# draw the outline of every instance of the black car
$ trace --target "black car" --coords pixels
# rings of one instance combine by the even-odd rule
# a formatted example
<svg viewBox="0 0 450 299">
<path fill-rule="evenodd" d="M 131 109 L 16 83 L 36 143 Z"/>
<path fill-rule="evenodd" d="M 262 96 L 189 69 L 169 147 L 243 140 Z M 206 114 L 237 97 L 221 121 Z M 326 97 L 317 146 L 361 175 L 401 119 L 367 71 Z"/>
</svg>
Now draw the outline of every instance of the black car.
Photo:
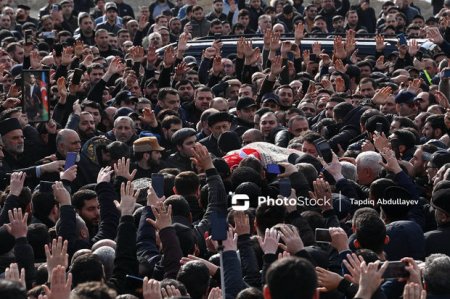
<svg viewBox="0 0 450 299">
<path fill-rule="evenodd" d="M 192 56 L 196 58 L 198 63 L 200 62 L 203 50 L 210 47 L 215 38 L 214 36 L 210 36 L 192 40 L 187 43 L 189 47 L 185 53 L 185 56 Z M 311 50 L 313 43 L 318 42 L 320 43 L 322 49 L 331 56 L 333 48 L 333 37 L 329 36 L 325 37 L 312 37 L 304 38 L 301 43 L 301 51 L 308 49 Z M 376 45 L 374 37 L 368 38 L 358 38 L 357 36 L 356 40 L 358 52 L 358 56 L 363 57 L 376 54 Z M 228 55 L 236 53 L 236 47 L 239 36 L 227 36 L 220 38 L 223 44 L 222 53 L 222 57 L 227 57 Z M 385 58 L 397 49 L 398 38 L 385 38 L 385 47 L 384 52 Z M 251 40 L 254 47 L 259 47 L 262 51 L 263 45 L 263 40 L 262 36 L 252 35 L 254 36 L 246 36 L 246 38 Z M 282 41 L 287 40 L 293 42 L 294 40 L 293 35 L 289 36 L 285 36 L 281 38 Z M 157 53 L 162 57 L 165 49 L 168 45 L 157 50 Z M 425 39 L 418 39 L 418 43 L 422 45 L 428 40 Z M 176 47 L 176 43 L 172 43 L 171 45 Z"/>
</svg>

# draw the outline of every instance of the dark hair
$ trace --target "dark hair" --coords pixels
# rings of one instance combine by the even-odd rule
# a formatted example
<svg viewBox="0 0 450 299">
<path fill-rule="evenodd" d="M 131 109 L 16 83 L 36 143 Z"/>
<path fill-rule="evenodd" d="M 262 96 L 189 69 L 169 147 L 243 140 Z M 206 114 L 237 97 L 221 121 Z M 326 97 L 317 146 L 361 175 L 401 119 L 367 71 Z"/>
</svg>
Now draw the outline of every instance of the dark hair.
<svg viewBox="0 0 450 299">
<path fill-rule="evenodd" d="M 79 285 L 72 291 L 71 298 L 76 299 L 85 299 L 89 298 L 102 299 L 109 299 L 116 298 L 115 291 L 111 289 L 105 284 L 101 282 L 97 281 L 92 281 L 84 283 Z"/>
<path fill-rule="evenodd" d="M 26 288 L 16 281 L 13 281 L 1 279 L 0 282 L 0 298 L 5 299 L 26 299 L 27 295 Z"/>
<path fill-rule="evenodd" d="M 33 214 L 34 216 L 40 220 L 40 221 L 45 222 L 54 206 L 58 204 L 55 200 L 53 194 L 49 192 L 43 192 L 37 191 L 32 194 Z"/>
<path fill-rule="evenodd" d="M 97 256 L 91 253 L 86 254 L 82 255 L 75 259 L 72 264 L 70 271 L 72 274 L 72 287 L 75 287 L 82 283 L 87 282 L 100 282 L 104 277 L 103 265 Z"/>
<path fill-rule="evenodd" d="M 182 296 L 187 296 L 187 290 L 183 283 L 175 279 L 166 278 L 161 281 L 161 288 L 163 288 L 167 286 L 173 286 L 177 288 L 180 292 Z"/>
<path fill-rule="evenodd" d="M 399 145 L 403 145 L 407 147 L 408 148 L 412 148 L 415 146 L 416 142 L 416 136 L 411 131 L 404 129 L 400 129 L 393 132 L 393 134 L 397 137 L 399 141 Z"/>
<path fill-rule="evenodd" d="M 270 266 L 266 274 L 266 280 L 270 293 L 272 299 L 298 298 L 307 299 L 313 299 L 317 286 L 317 275 L 314 266 L 307 260 L 303 258 L 292 257 L 288 257 L 276 261 Z"/>
<path fill-rule="evenodd" d="M 257 207 L 256 212 L 256 221 L 259 232 L 264 233 L 267 228 L 270 228 L 279 223 L 283 223 L 286 215 L 286 210 L 284 206 L 269 206 L 265 203 L 264 203 Z"/>
<path fill-rule="evenodd" d="M 182 124 L 182 120 L 177 116 L 173 115 L 168 115 L 164 117 L 161 122 L 161 127 L 166 129 L 170 129 L 170 128 L 173 124 L 178 125 L 178 124 Z"/>
<path fill-rule="evenodd" d="M 444 115 L 431 115 L 426 118 L 425 123 L 430 123 L 430 124 L 433 129 L 433 130 L 438 129 L 440 129 L 442 132 L 443 133 L 447 132 L 447 128 L 444 121 Z"/>
<path fill-rule="evenodd" d="M 48 231 L 48 227 L 42 223 L 33 223 L 28 226 L 27 238 L 29 243 L 33 249 L 34 254 L 34 258 L 36 262 L 41 261 L 46 261 L 46 256 L 44 248 L 44 244 L 49 244 L 51 241 L 50 235 Z"/>
<path fill-rule="evenodd" d="M 234 189 L 242 183 L 245 182 L 252 182 L 258 185 L 260 187 L 262 183 L 262 179 L 259 173 L 255 170 L 249 167 L 244 166 L 240 166 L 235 169 L 232 173 L 231 178 L 232 185 Z"/>
<path fill-rule="evenodd" d="M 343 121 L 344 119 L 353 108 L 354 108 L 352 104 L 345 102 L 344 102 L 337 104 L 333 109 L 334 119 L 337 121 Z"/>
<path fill-rule="evenodd" d="M 167 206 L 171 205 L 172 207 L 172 217 L 176 216 L 180 216 L 188 218 L 190 217 L 190 206 L 186 199 L 183 196 L 179 195 L 173 195 L 169 197 L 164 201 L 164 205 Z"/>
<path fill-rule="evenodd" d="M 254 287 L 249 287 L 245 289 L 244 289 L 238 293 L 235 299 L 264 299 L 263 293 L 258 289 Z"/>
<path fill-rule="evenodd" d="M 400 116 L 395 116 L 393 119 L 393 121 L 395 121 L 399 122 L 400 126 L 400 128 L 412 128 L 417 129 L 413 121 L 410 119 L 406 117 Z"/>
<path fill-rule="evenodd" d="M 386 238 L 386 229 L 385 225 L 381 219 L 371 213 L 362 213 L 359 217 L 358 221 L 358 225 L 355 236 L 359 243 L 362 249 L 363 248 L 369 249 L 377 253 L 381 253 L 383 251 L 385 238 Z"/>
<path fill-rule="evenodd" d="M 168 94 L 173 95 L 178 95 L 178 91 L 172 88 L 167 87 L 165 88 L 161 88 L 158 93 L 157 98 L 158 101 L 163 101 Z"/>
<path fill-rule="evenodd" d="M 195 173 L 191 171 L 186 171 L 179 173 L 175 178 L 174 186 L 175 186 L 177 194 L 184 196 L 193 195 L 197 192 L 200 185 L 200 181 L 196 173 Z"/>
<path fill-rule="evenodd" d="M 96 192 L 88 189 L 83 189 L 85 190 L 80 190 L 73 194 L 72 201 L 72 206 L 76 207 L 75 208 L 75 209 L 80 210 L 82 209 L 85 203 L 84 204 L 85 201 L 93 199 L 97 197 L 97 196 Z"/>
<path fill-rule="evenodd" d="M 209 271 L 205 264 L 201 262 L 197 261 L 191 261 L 182 266 L 179 271 L 177 276 L 177 280 L 184 284 L 186 288 L 192 299 L 200 299 L 204 297 L 208 290 L 209 286 L 210 278 Z"/>
</svg>

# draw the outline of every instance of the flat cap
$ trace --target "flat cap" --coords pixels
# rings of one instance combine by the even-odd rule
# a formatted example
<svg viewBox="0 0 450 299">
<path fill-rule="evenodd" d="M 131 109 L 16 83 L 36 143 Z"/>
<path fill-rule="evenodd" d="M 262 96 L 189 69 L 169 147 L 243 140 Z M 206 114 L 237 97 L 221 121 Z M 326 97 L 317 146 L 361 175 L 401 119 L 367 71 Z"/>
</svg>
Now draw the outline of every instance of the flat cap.
<svg viewBox="0 0 450 299">
<path fill-rule="evenodd" d="M 135 153 L 138 152 L 160 151 L 164 151 L 164 148 L 160 146 L 156 137 L 144 137 L 137 139 L 133 144 L 133 150 Z"/>
</svg>

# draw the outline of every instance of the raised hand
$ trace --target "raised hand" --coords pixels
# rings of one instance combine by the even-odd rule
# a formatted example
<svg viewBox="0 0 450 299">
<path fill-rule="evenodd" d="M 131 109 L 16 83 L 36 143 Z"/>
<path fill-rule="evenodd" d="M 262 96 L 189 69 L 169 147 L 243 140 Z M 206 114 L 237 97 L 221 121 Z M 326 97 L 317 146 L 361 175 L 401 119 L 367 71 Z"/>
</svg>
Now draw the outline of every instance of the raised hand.
<svg viewBox="0 0 450 299">
<path fill-rule="evenodd" d="M 62 180 L 66 180 L 71 182 L 75 180 L 77 175 L 77 165 L 74 165 L 72 166 L 63 172 L 60 173 L 60 179 Z"/>
<path fill-rule="evenodd" d="M 62 52 L 61 60 L 61 64 L 65 66 L 66 66 L 70 65 L 73 59 L 73 57 L 74 49 L 71 47 L 65 47 Z"/>
<path fill-rule="evenodd" d="M 14 208 L 13 210 L 9 210 L 8 213 L 9 219 L 9 223 L 5 224 L 7 230 L 9 234 L 13 236 L 16 239 L 20 238 L 27 237 L 27 226 L 28 212 L 23 215 L 22 214 L 22 209 L 20 208 L 18 209 Z"/>
<path fill-rule="evenodd" d="M 163 59 L 163 63 L 165 68 L 169 68 L 172 67 L 176 60 L 176 54 L 174 48 L 171 46 L 170 46 L 165 49 Z"/>
<path fill-rule="evenodd" d="M 213 60 L 212 71 L 215 76 L 218 76 L 223 72 L 224 68 L 223 64 L 222 63 L 222 57 L 219 55 L 217 55 Z"/>
<path fill-rule="evenodd" d="M 67 280 L 66 277 L 66 267 L 59 265 L 50 272 L 52 272 L 51 277 L 51 290 L 47 285 L 43 285 L 44 290 L 48 299 L 69 299 L 71 291 L 72 283 L 72 274 L 70 273 L 67 274 Z"/>
<path fill-rule="evenodd" d="M 102 182 L 110 182 L 111 180 L 111 176 L 113 172 L 114 174 L 114 170 L 111 170 L 111 167 L 109 166 L 102 168 L 101 169 L 98 174 L 97 179 L 97 184 L 101 183 Z"/>
<path fill-rule="evenodd" d="M 345 82 L 343 78 L 339 76 L 340 77 L 336 77 L 335 86 L 336 92 L 344 92 L 346 91 Z"/>
<path fill-rule="evenodd" d="M 71 197 L 69 192 L 67 191 L 62 182 L 58 181 L 54 184 L 52 185 L 53 193 L 54 196 L 56 201 L 61 205 L 59 206 L 67 205 L 71 205 Z"/>
<path fill-rule="evenodd" d="M 161 197 L 158 197 L 156 193 L 151 184 L 150 184 L 148 189 L 147 192 L 147 206 L 156 206 L 160 203 L 164 202 L 165 198 L 165 196 Z"/>
<path fill-rule="evenodd" d="M 24 172 L 14 172 L 11 174 L 10 183 L 10 194 L 12 195 L 19 196 L 21 193 L 23 189 L 25 180 L 26 178 L 26 173 Z"/>
<path fill-rule="evenodd" d="M 384 41 L 384 37 L 381 35 L 376 35 L 375 39 L 376 43 L 376 51 L 379 52 L 383 52 L 385 47 Z"/>
<path fill-rule="evenodd" d="M 381 105 L 385 104 L 387 100 L 392 94 L 392 88 L 388 86 L 382 88 L 377 90 L 372 98 L 372 102 L 377 105 Z"/>
<path fill-rule="evenodd" d="M 47 267 L 48 271 L 48 282 L 52 282 L 52 276 L 54 268 L 55 270 L 58 266 L 67 267 L 68 265 L 68 259 L 69 255 L 67 254 L 68 240 L 63 241 L 62 237 L 58 237 L 58 239 L 53 239 L 51 246 L 51 251 L 49 245 L 46 244 L 44 248 L 45 250 Z"/>
<path fill-rule="evenodd" d="M 383 281 L 382 276 L 384 272 L 388 265 L 387 261 L 379 268 L 380 262 L 370 263 L 368 265 L 364 262 L 361 263 L 361 270 L 359 282 L 359 288 L 357 293 L 355 297 L 362 298 L 370 298 L 375 292 Z"/>
<path fill-rule="evenodd" d="M 133 46 L 130 50 L 131 57 L 134 63 L 135 62 L 139 62 L 141 63 L 144 59 L 145 54 L 144 51 L 143 47 L 139 46 Z"/>
<path fill-rule="evenodd" d="M 277 251 L 279 243 L 280 235 L 277 229 L 271 228 L 272 229 L 267 228 L 265 232 L 265 235 L 263 240 L 261 236 L 257 236 L 259 244 L 264 254 L 275 254 Z"/>
<path fill-rule="evenodd" d="M 311 198 L 315 198 L 316 199 L 318 203 L 322 201 L 323 204 L 320 205 L 321 210 L 324 211 L 333 209 L 332 200 L 332 194 L 330 184 L 322 178 L 317 178 L 313 183 L 314 190 L 313 192 L 309 191 L 309 194 Z"/>
<path fill-rule="evenodd" d="M 145 277 L 143 283 L 143 295 L 144 299 L 162 299 L 161 290 L 161 286 L 159 281 L 152 279 L 148 279 L 148 277 Z"/>
<path fill-rule="evenodd" d="M 26 269 L 22 268 L 19 273 L 19 269 L 17 263 L 11 263 L 9 267 L 6 268 L 5 273 L 5 278 L 6 280 L 19 282 L 23 287 L 26 287 L 25 274 L 25 270 Z"/>
<path fill-rule="evenodd" d="M 199 261 L 206 265 L 209 271 L 210 276 L 214 276 L 219 268 L 219 267 L 212 263 L 204 259 L 197 257 L 194 255 L 189 255 L 186 257 L 182 257 L 182 258 L 179 263 L 183 265 L 191 261 Z"/>
<path fill-rule="evenodd" d="M 238 236 L 243 235 L 250 234 L 250 227 L 249 216 L 245 213 L 242 211 L 238 211 L 234 212 L 234 221 L 235 225 L 234 228 L 235 234 L 236 232 Z"/>
<path fill-rule="evenodd" d="M 312 53 L 316 55 L 317 56 L 321 54 L 322 53 L 321 50 L 321 46 L 319 42 L 314 42 L 312 46 Z"/>
<path fill-rule="evenodd" d="M 331 246 L 337 250 L 339 252 L 341 252 L 349 249 L 348 242 L 348 237 L 346 233 L 342 228 L 338 227 L 330 227 L 329 230 L 331 238 Z"/>
<path fill-rule="evenodd" d="M 339 59 L 344 59 L 347 57 L 347 53 L 341 36 L 336 36 L 334 39 L 334 43 L 333 50 L 334 56 Z"/>
<path fill-rule="evenodd" d="M 128 181 L 132 181 L 136 175 L 137 169 L 133 170 L 130 174 L 130 166 L 131 160 L 128 158 L 123 157 L 117 161 L 118 162 L 114 164 L 114 171 L 116 176 L 120 176 L 125 178 Z"/>
<path fill-rule="evenodd" d="M 281 55 L 283 58 L 287 58 L 288 53 L 291 51 L 292 47 L 292 43 L 289 41 L 283 41 L 281 44 L 281 50 L 280 48 Z"/>
<path fill-rule="evenodd" d="M 148 65 L 152 65 L 154 66 L 158 58 L 158 56 L 156 52 L 156 47 L 151 45 L 150 45 L 147 51 L 147 63 Z"/>
<path fill-rule="evenodd" d="M 401 172 L 402 170 L 397 159 L 395 154 L 393 150 L 389 148 L 384 148 L 380 153 L 386 161 L 386 163 L 380 160 L 380 164 L 387 170 L 392 172 L 396 174 Z"/>
<path fill-rule="evenodd" d="M 359 256 L 354 253 L 351 254 L 347 254 L 346 259 L 343 260 L 343 263 L 346 268 L 350 274 L 346 274 L 345 273 L 344 278 L 354 284 L 359 284 L 360 274 L 360 266 L 363 261 L 364 263 L 364 259 L 360 256 Z"/>
<path fill-rule="evenodd" d="M 272 33 L 271 37 L 270 46 L 270 51 L 277 51 L 280 47 L 281 46 L 280 41 L 280 34 L 278 33 Z"/>
<path fill-rule="evenodd" d="M 183 53 L 188 49 L 188 45 L 187 45 L 189 38 L 189 34 L 188 34 L 184 32 L 179 36 L 177 47 L 177 51 L 179 52 L 183 52 Z"/>
<path fill-rule="evenodd" d="M 283 66 L 282 57 L 280 56 L 275 56 L 272 60 L 272 62 L 270 70 L 270 75 L 276 77 L 281 74 L 282 71 L 284 70 L 285 66 Z"/>
<path fill-rule="evenodd" d="M 413 282 L 405 284 L 405 285 L 402 298 L 405 299 L 426 299 L 427 297 L 427 293 L 426 291 L 422 289 L 421 283 L 411 283 Z"/>
<path fill-rule="evenodd" d="M 222 292 L 220 288 L 218 287 L 216 287 L 211 289 L 209 295 L 208 294 L 208 299 L 223 299 Z"/>
<path fill-rule="evenodd" d="M 172 225 L 172 206 L 170 205 L 166 208 L 162 202 L 158 202 L 155 206 L 151 206 L 151 208 L 156 220 L 150 219 L 152 218 L 147 218 L 146 221 L 152 225 L 155 229 L 159 231 L 163 229 Z"/>
<path fill-rule="evenodd" d="M 125 67 L 123 63 L 122 62 L 120 57 L 116 57 L 112 59 L 112 60 L 107 71 L 110 75 L 117 74 L 118 74 L 123 71 Z"/>
<path fill-rule="evenodd" d="M 302 240 L 300 237 L 298 232 L 295 227 L 294 227 L 290 225 L 285 225 L 285 224 L 280 226 L 280 236 L 283 241 L 286 244 L 279 244 L 279 245 L 283 250 L 287 251 L 291 254 L 294 255 L 305 248 Z"/>
<path fill-rule="evenodd" d="M 200 143 L 196 143 L 192 150 L 192 155 L 191 159 L 197 167 L 204 171 L 214 168 L 214 166 L 212 162 L 212 159 L 206 147 Z"/>
<path fill-rule="evenodd" d="M 58 93 L 59 98 L 58 102 L 61 104 L 65 104 L 67 99 L 68 93 L 66 85 L 66 82 L 64 77 L 59 77 L 57 81 Z"/>
<path fill-rule="evenodd" d="M 320 292 L 329 292 L 334 290 L 338 287 L 340 282 L 342 281 L 343 277 L 338 274 L 320 267 L 315 268 L 318 280 L 319 288 L 318 288 Z"/>
<path fill-rule="evenodd" d="M 172 285 L 168 285 L 164 288 L 161 288 L 161 292 L 164 299 L 168 298 L 172 298 L 181 296 L 181 295 L 180 291 L 174 286 Z"/>
<path fill-rule="evenodd" d="M 138 190 L 135 191 L 133 185 L 131 181 L 128 181 L 126 184 L 124 183 L 121 184 L 120 192 L 121 198 L 120 205 L 121 215 L 123 216 L 128 215 L 132 215 L 132 214 L 134 210 L 138 193 Z"/>
<path fill-rule="evenodd" d="M 426 30 L 426 35 L 429 40 L 434 43 L 438 45 L 441 45 L 444 41 L 444 39 L 442 35 L 437 27 L 427 27 Z"/>
<path fill-rule="evenodd" d="M 224 251 L 237 251 L 237 241 L 238 235 L 235 233 L 234 233 L 232 228 L 229 228 L 227 234 L 227 239 L 223 241 Z"/>
<path fill-rule="evenodd" d="M 298 44 L 299 44 L 304 37 L 304 24 L 301 22 L 300 22 L 295 26 L 294 31 L 294 35 L 295 43 Z"/>
<path fill-rule="evenodd" d="M 250 56 L 246 57 L 245 62 L 246 65 L 253 65 L 260 61 L 261 56 L 260 49 L 258 48 L 254 48 L 256 49 L 253 49 Z"/>
<path fill-rule="evenodd" d="M 75 43 L 73 50 L 76 57 L 81 58 L 81 57 L 83 53 L 84 48 L 84 44 L 82 40 L 77 40 Z"/>
<path fill-rule="evenodd" d="M 139 31 L 143 31 L 147 26 L 149 24 L 148 19 L 149 18 L 145 15 L 141 15 L 139 18 L 138 23 L 138 29 Z"/>
</svg>

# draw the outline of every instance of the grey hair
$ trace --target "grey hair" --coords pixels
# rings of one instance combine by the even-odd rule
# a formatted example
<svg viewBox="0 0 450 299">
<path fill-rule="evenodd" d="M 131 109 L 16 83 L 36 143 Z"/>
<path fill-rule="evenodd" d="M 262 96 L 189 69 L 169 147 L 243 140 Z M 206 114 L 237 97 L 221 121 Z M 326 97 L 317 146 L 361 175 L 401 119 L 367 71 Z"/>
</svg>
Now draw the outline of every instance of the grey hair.
<svg viewBox="0 0 450 299">
<path fill-rule="evenodd" d="M 356 165 L 352 164 L 352 163 L 345 161 L 340 162 L 340 163 L 342 167 L 342 174 L 346 179 L 356 181 L 357 177 Z"/>
<path fill-rule="evenodd" d="M 379 175 L 382 169 L 382 167 L 379 163 L 383 160 L 380 154 L 376 152 L 372 151 L 366 151 L 368 152 L 363 152 L 358 155 L 356 159 L 357 166 L 364 168 L 368 168 L 372 170 L 373 173 L 377 176 Z"/>
<path fill-rule="evenodd" d="M 114 122 L 114 129 L 120 121 L 124 120 L 128 120 L 130 124 L 130 125 L 134 130 L 135 128 L 135 122 L 128 116 L 121 116 L 117 118 Z"/>
<path fill-rule="evenodd" d="M 450 295 L 450 277 L 448 274 L 450 271 L 450 257 L 444 254 L 432 254 L 426 258 L 425 264 L 425 268 L 423 274 L 424 280 L 427 286 L 427 291 L 434 295 Z"/>
<path fill-rule="evenodd" d="M 105 273 L 105 279 L 108 280 L 111 278 L 113 272 L 115 255 L 115 250 L 112 248 L 108 246 L 102 246 L 97 249 L 92 253 L 97 256 L 103 265 Z"/>
</svg>

